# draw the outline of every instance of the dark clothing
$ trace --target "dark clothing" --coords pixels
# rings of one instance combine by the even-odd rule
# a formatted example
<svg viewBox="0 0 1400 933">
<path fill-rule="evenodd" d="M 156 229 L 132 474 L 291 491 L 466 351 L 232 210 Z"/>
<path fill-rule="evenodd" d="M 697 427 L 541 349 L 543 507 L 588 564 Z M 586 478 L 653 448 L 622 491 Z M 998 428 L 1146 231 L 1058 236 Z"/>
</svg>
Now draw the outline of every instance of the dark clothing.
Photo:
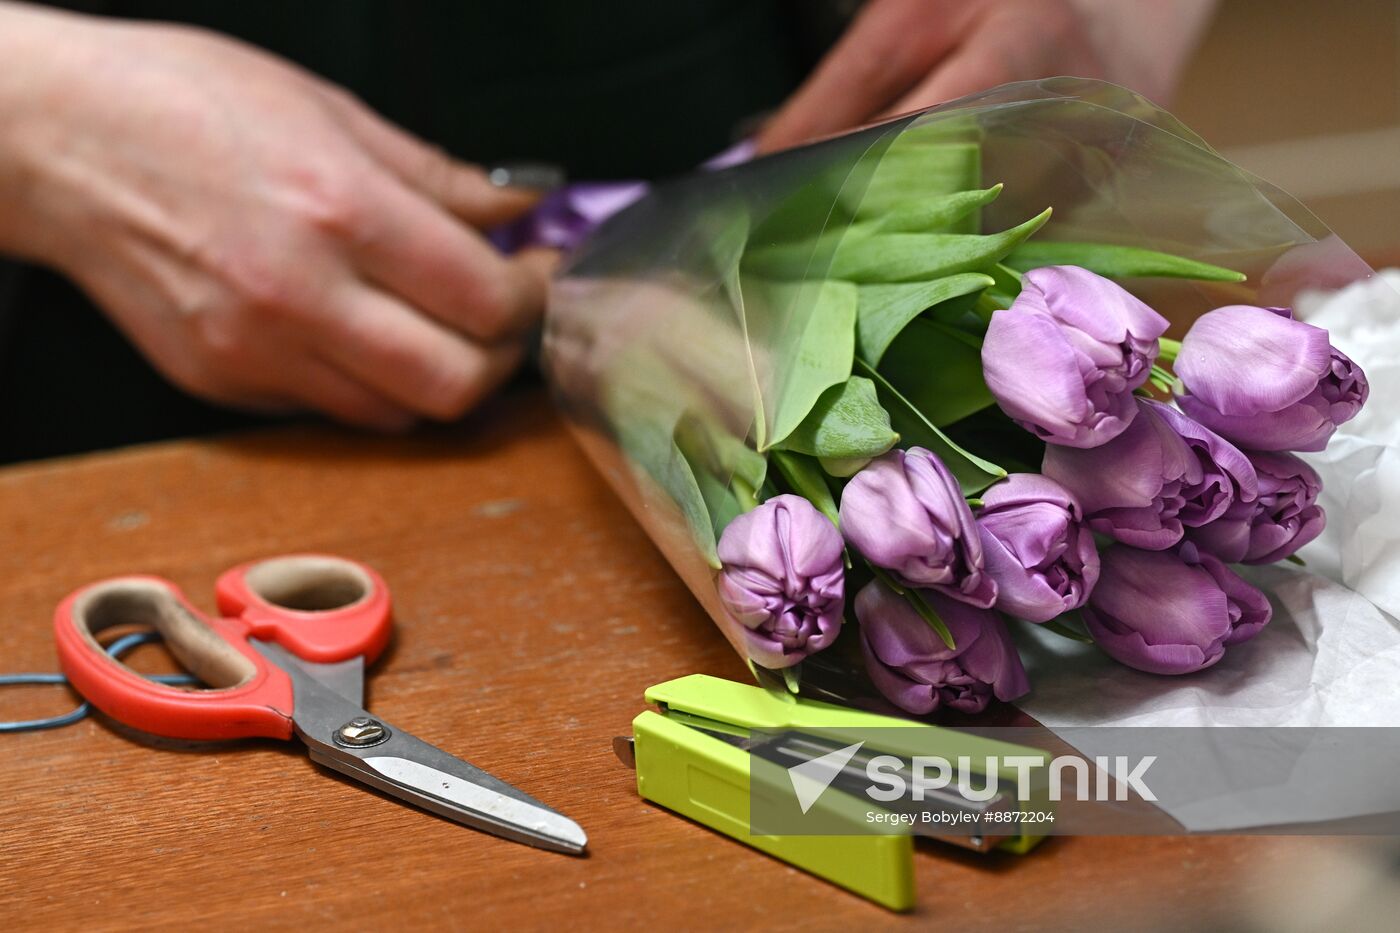
<svg viewBox="0 0 1400 933">
<path fill-rule="evenodd" d="M 653 178 L 685 170 L 732 143 L 744 119 L 775 106 L 794 88 L 825 36 L 804 36 L 781 0 L 612 0 L 605 4 L 560 0 L 518 0 L 512 3 L 318 0 L 278 3 L 255 0 L 91 0 L 65 5 L 104 15 L 173 20 L 216 29 L 293 60 L 354 92 L 385 117 L 464 159 L 482 163 L 522 160 L 558 163 L 574 178 Z M 228 428 L 257 420 L 195 400 L 166 383 L 84 297 L 58 275 L 10 263 L 0 270 L 0 398 L 6 399 L 0 426 L 0 460 L 12 461 Z"/>
</svg>

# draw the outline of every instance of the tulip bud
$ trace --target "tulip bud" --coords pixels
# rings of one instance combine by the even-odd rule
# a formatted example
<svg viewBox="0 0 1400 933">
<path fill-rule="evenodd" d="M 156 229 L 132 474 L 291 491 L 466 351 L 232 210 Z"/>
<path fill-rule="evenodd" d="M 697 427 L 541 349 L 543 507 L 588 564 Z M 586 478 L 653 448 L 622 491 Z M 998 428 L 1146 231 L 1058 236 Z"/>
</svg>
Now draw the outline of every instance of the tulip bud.
<svg viewBox="0 0 1400 933">
<path fill-rule="evenodd" d="M 909 713 L 926 714 L 945 707 L 973 714 L 984 710 L 993 697 L 1005 702 L 1027 694 L 1029 685 L 1023 666 L 1003 621 L 996 613 L 943 597 L 929 590 L 920 594 L 944 622 L 956 645 L 950 649 L 907 600 L 878 580 L 865 586 L 854 600 L 867 671 L 877 688 L 889 701 Z"/>
<path fill-rule="evenodd" d="M 1099 575 L 1099 559 L 1092 534 L 1084 525 L 1079 502 L 1062 486 L 1041 474 L 1013 474 L 986 491 L 977 518 L 988 574 L 997 582 L 997 609 L 1032 622 L 1044 622 L 1084 604 Z"/>
<path fill-rule="evenodd" d="M 1271 563 L 1288 557 L 1318 536 L 1325 526 L 1325 512 L 1316 503 L 1322 483 L 1314 470 L 1292 454 L 1273 452 L 1250 452 L 1249 457 L 1258 476 L 1258 497 L 1251 502 L 1237 502 L 1220 517 L 1205 526 L 1189 530 L 1186 536 L 1202 549 L 1225 561 L 1255 564 Z"/>
<path fill-rule="evenodd" d="M 1179 436 L 1196 458 L 1201 468 L 1200 480 L 1185 484 L 1181 492 L 1183 504 L 1177 516 L 1185 527 L 1198 527 L 1216 520 L 1237 502 L 1252 502 L 1257 495 L 1258 481 L 1254 468 L 1247 456 L 1223 438 L 1167 405 L 1140 399 L 1141 406 L 1149 408 L 1166 422 L 1167 426 Z"/>
<path fill-rule="evenodd" d="M 1337 426 L 1353 418 L 1368 398 L 1369 386 L 1363 371 L 1344 354 L 1330 345 L 1328 331 L 1293 319 L 1287 310 L 1240 306 L 1219 307 L 1198 319 L 1183 341 L 1173 369 L 1187 390 L 1177 396 L 1178 405 L 1193 419 L 1246 449 L 1322 451 Z"/>
<path fill-rule="evenodd" d="M 936 456 L 926 449 L 915 447 L 906 451 L 894 450 L 871 462 L 848 483 L 841 497 L 839 517 L 842 531 L 850 545 L 875 566 L 888 569 L 901 584 L 935 590 L 948 596 L 983 608 L 992 606 L 997 594 L 996 584 L 985 571 L 982 544 L 974 519 L 956 479 Z"/>
<path fill-rule="evenodd" d="M 1092 639 L 1112 658 L 1135 669 L 1161 674 L 1186 674 L 1217 664 L 1227 647 L 1251 638 L 1271 619 L 1271 605 L 1262 593 L 1242 580 L 1219 560 L 1187 543 L 1175 553 L 1114 546 L 1103 553 L 1100 579 L 1081 614 Z"/>
<path fill-rule="evenodd" d="M 1047 443 L 1080 448 L 1095 448 L 1123 432 L 1136 415 L 1132 392 L 1147 381 L 1168 321 L 1120 286 L 1078 266 L 1055 266 L 1033 269 L 1023 276 L 1021 293 L 1008 309 L 993 313 L 983 344 L 982 359 L 985 382 L 1004 413 Z"/>
<path fill-rule="evenodd" d="M 843 542 L 834 525 L 803 497 L 782 494 L 733 519 L 724 530 L 717 549 L 722 565 L 717 586 L 721 603 L 742 628 L 750 658 L 762 666 L 775 669 L 793 666 L 810 654 L 827 647 L 839 634 L 844 608 Z"/>
<path fill-rule="evenodd" d="M 1206 475 L 1196 454 L 1148 401 L 1138 400 L 1138 413 L 1126 431 L 1105 444 L 1088 450 L 1048 445 L 1041 471 L 1071 492 L 1080 502 L 1090 528 L 1124 543 L 1158 551 L 1174 546 L 1183 536 L 1181 513 L 1187 504 L 1187 495 L 1200 488 Z"/>
</svg>

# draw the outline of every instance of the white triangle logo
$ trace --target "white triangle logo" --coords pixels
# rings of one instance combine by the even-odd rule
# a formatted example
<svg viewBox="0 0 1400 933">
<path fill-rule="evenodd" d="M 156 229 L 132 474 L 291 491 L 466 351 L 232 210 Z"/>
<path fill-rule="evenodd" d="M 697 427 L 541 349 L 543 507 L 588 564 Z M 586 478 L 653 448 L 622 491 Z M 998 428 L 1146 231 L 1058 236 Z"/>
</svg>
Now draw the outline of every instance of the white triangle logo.
<svg viewBox="0 0 1400 933">
<path fill-rule="evenodd" d="M 863 745 L 862 741 L 788 768 L 790 780 L 802 811 L 805 815 Z"/>
</svg>

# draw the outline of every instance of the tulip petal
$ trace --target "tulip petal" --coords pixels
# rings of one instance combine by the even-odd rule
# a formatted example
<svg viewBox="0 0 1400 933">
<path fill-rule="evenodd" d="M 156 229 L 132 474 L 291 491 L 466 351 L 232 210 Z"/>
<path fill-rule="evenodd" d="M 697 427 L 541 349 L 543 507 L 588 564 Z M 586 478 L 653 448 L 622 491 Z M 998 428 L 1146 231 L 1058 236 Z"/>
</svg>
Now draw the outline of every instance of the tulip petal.
<svg viewBox="0 0 1400 933">
<path fill-rule="evenodd" d="M 1166 319 L 1114 281 L 1078 266 L 1063 265 L 1037 268 L 1025 273 L 1022 283 L 1023 288 L 1039 292 L 1041 299 L 1055 318 L 1106 344 L 1122 344 L 1131 336 L 1147 341 L 1157 340 L 1169 327 Z"/>
<path fill-rule="evenodd" d="M 1173 369 L 1190 394 L 1225 416 L 1251 417 L 1261 412 L 1276 412 L 1306 397 L 1330 369 L 1331 349 L 1327 330 L 1281 316 L 1270 309 L 1241 305 L 1221 307 L 1197 319 L 1184 339 Z"/>
<path fill-rule="evenodd" d="M 1121 663 L 1148 672 L 1168 674 L 1187 673 L 1217 663 L 1232 632 L 1228 598 L 1205 568 L 1190 565 L 1176 554 L 1115 546 L 1101 555 L 1101 576 L 1082 614 L 1091 636 L 1104 650 Z"/>
<path fill-rule="evenodd" d="M 1111 618 L 1103 617 L 1087 606 L 1081 615 L 1093 640 L 1110 656 L 1124 665 L 1150 673 L 1173 675 L 1193 673 L 1211 666 L 1223 657 L 1223 647 L 1212 648 L 1210 653 L 1195 644 L 1153 644 L 1139 633 L 1116 626 Z"/>
<path fill-rule="evenodd" d="M 1244 642 L 1258 633 L 1271 620 L 1272 608 L 1267 598 L 1261 591 L 1247 583 L 1218 559 L 1208 554 L 1196 552 L 1189 544 L 1183 547 L 1182 554 L 1187 560 L 1207 571 L 1226 597 L 1231 621 L 1231 632 L 1224 638 L 1223 645 L 1229 646 Z"/>
<path fill-rule="evenodd" d="M 994 311 L 982 347 L 983 374 L 989 389 L 1003 411 L 1010 417 L 1043 439 L 1055 439 L 1057 443 L 1066 443 L 1081 436 L 1092 414 L 1074 351 L 1065 340 L 1058 325 L 1047 315 L 1014 306 L 1010 309 Z"/>
<path fill-rule="evenodd" d="M 1098 557 L 1092 536 L 1082 524 L 1082 513 L 1075 498 L 1057 482 L 1039 474 L 1014 474 L 987 490 L 977 516 L 987 573 L 997 582 L 996 609 L 1032 622 L 1044 622 L 1081 605 L 1098 576 Z"/>
<path fill-rule="evenodd" d="M 716 582 L 716 594 L 731 619 L 738 623 L 749 657 L 768 668 L 788 667 L 831 644 L 839 633 L 844 610 L 843 542 L 834 525 L 803 497 L 781 494 L 729 522 L 717 547 L 723 566 Z"/>
<path fill-rule="evenodd" d="M 842 493 L 839 511 L 842 532 L 851 545 L 873 564 L 890 570 L 902 582 L 911 586 L 936 588 L 950 596 L 981 607 L 991 606 L 996 597 L 996 582 L 984 573 L 980 535 L 957 481 L 938 458 L 925 448 L 913 447 L 906 452 L 895 450 L 871 462 L 853 478 Z"/>
<path fill-rule="evenodd" d="M 1325 448 L 1337 425 L 1330 418 L 1330 407 L 1318 397 L 1311 396 L 1276 411 L 1260 411 L 1250 415 L 1233 416 L 1222 414 L 1196 396 L 1183 394 L 1177 396 L 1177 403 L 1188 416 L 1244 448 L 1271 451 L 1319 451 Z"/>
<path fill-rule="evenodd" d="M 956 646 L 950 650 L 907 600 L 877 580 L 864 587 L 854 601 L 866 666 L 873 683 L 887 699 L 909 712 L 924 714 L 946 705 L 969 712 L 980 712 L 992 696 L 1012 700 L 1030 689 L 1025 672 L 1003 623 L 995 614 L 927 590 L 921 595 L 947 626 Z"/>
<path fill-rule="evenodd" d="M 1227 562 L 1234 563 L 1242 562 L 1249 550 L 1251 539 L 1251 522 L 1258 507 L 1254 502 L 1237 502 L 1222 515 L 1205 525 L 1187 530 L 1186 537 L 1199 548 L 1212 554 Z"/>
<path fill-rule="evenodd" d="M 1084 449 L 1048 445 L 1044 454 L 1042 472 L 1074 495 L 1087 515 L 1109 508 L 1143 508 L 1151 506 L 1160 493 L 1165 480 L 1178 478 L 1198 467 L 1182 440 L 1163 425 L 1150 409 L 1143 418 L 1144 406 L 1139 406 L 1138 414 L 1120 435 L 1099 447 Z"/>
</svg>

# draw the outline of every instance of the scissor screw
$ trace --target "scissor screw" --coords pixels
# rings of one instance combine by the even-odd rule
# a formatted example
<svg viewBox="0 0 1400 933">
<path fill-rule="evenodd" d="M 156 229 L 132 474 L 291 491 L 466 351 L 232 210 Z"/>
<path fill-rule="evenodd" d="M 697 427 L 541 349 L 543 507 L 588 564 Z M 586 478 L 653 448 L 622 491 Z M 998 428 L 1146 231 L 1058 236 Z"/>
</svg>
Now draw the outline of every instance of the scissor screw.
<svg viewBox="0 0 1400 933">
<path fill-rule="evenodd" d="M 359 748 L 375 746 L 384 742 L 390 737 L 390 731 L 385 725 L 369 717 L 356 717 L 339 728 L 333 736 L 335 742 L 343 746 Z"/>
</svg>

